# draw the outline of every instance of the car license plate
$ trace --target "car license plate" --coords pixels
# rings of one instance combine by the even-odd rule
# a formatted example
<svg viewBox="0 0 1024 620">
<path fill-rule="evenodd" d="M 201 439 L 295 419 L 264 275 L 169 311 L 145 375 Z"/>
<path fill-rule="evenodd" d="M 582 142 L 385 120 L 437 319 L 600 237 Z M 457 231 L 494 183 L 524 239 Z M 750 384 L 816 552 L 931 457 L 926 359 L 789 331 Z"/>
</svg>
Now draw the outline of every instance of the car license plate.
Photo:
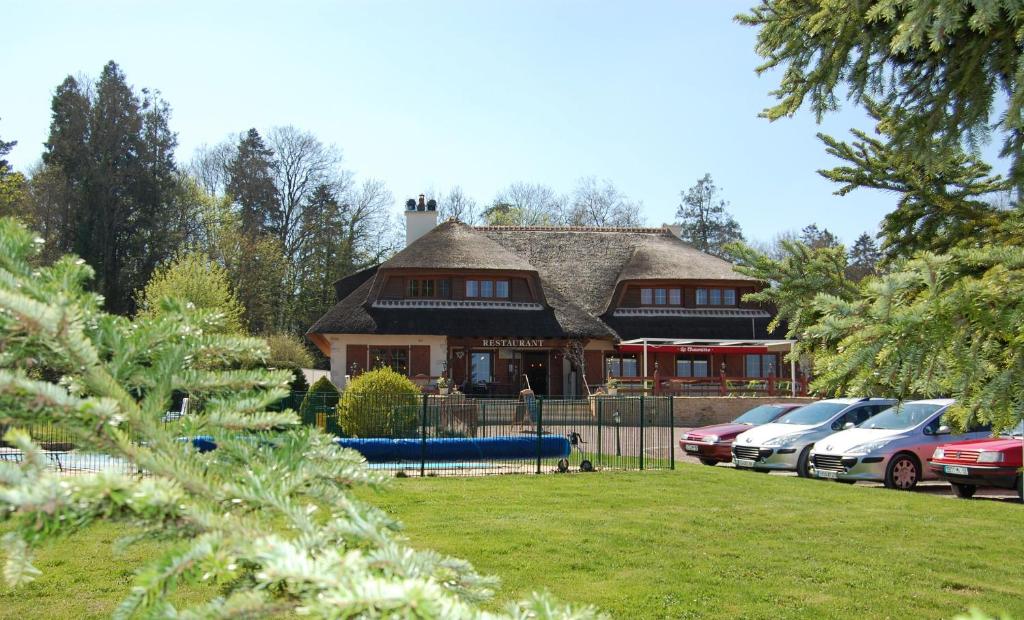
<svg viewBox="0 0 1024 620">
<path fill-rule="evenodd" d="M 952 466 L 948 465 L 944 467 L 945 473 L 949 474 L 965 476 L 969 474 L 968 468 L 959 466 Z"/>
<path fill-rule="evenodd" d="M 815 471 L 816 477 L 820 478 L 833 479 L 838 479 L 838 471 L 816 469 Z"/>
<path fill-rule="evenodd" d="M 755 462 L 750 459 L 734 459 L 734 465 L 737 467 L 752 468 Z"/>
<path fill-rule="evenodd" d="M 692 444 L 685 444 L 684 449 L 688 452 L 698 452 L 699 450 L 699 446 Z"/>
</svg>

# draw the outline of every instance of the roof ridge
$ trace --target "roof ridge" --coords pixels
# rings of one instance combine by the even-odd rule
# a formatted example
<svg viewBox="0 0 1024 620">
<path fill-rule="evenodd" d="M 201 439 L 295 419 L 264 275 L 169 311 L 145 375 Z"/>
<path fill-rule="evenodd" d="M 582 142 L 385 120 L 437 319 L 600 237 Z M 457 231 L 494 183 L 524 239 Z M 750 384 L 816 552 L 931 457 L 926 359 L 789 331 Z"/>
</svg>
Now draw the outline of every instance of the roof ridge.
<svg viewBox="0 0 1024 620">
<path fill-rule="evenodd" d="M 589 232 L 661 234 L 674 236 L 668 228 L 664 227 L 610 227 L 588 226 L 525 226 L 503 225 L 487 225 L 483 226 L 472 226 L 475 231 L 486 231 L 535 232 Z"/>
</svg>

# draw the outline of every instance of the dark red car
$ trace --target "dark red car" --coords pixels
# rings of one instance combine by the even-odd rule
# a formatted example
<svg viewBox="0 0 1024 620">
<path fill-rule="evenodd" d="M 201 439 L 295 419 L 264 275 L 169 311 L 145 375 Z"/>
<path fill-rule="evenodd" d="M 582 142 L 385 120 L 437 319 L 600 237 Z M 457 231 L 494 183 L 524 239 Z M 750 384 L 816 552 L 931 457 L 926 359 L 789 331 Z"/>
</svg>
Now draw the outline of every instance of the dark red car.
<svg viewBox="0 0 1024 620">
<path fill-rule="evenodd" d="M 705 465 L 713 466 L 720 462 L 730 462 L 732 458 L 731 450 L 733 441 L 737 435 L 755 426 L 772 422 L 787 413 L 804 405 L 801 404 L 785 403 L 772 403 L 758 406 L 746 412 L 732 422 L 693 429 L 685 433 L 679 441 L 680 448 L 688 455 L 697 457 Z"/>
<path fill-rule="evenodd" d="M 989 487 L 1016 489 L 1019 500 L 1024 501 L 1021 470 L 1022 464 L 1022 444 L 1024 432 L 1024 421 L 1013 429 L 996 438 L 953 442 L 937 447 L 928 463 L 931 471 L 940 478 L 949 482 L 957 496 L 963 498 L 971 498 L 978 487 Z"/>
</svg>

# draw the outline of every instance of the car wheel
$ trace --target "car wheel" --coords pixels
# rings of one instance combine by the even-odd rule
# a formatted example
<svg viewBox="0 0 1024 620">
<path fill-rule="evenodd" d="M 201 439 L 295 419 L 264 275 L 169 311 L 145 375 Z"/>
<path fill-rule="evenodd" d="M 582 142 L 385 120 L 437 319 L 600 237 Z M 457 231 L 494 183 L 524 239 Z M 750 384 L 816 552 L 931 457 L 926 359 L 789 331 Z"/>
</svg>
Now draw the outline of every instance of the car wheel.
<svg viewBox="0 0 1024 620">
<path fill-rule="evenodd" d="M 966 484 L 950 483 L 954 493 L 958 498 L 969 499 L 974 496 L 977 489 L 975 485 Z"/>
<path fill-rule="evenodd" d="M 797 476 L 805 478 L 811 478 L 810 468 L 809 455 L 812 446 L 808 446 L 803 449 L 798 458 L 796 468 Z"/>
<path fill-rule="evenodd" d="M 716 466 L 718 463 L 718 461 L 714 459 L 700 457 L 699 460 L 702 464 L 709 466 Z"/>
<path fill-rule="evenodd" d="M 886 471 L 884 483 L 887 488 L 901 490 L 912 490 L 917 484 L 920 478 L 920 467 L 912 456 L 905 454 L 898 454 L 891 459 Z"/>
</svg>

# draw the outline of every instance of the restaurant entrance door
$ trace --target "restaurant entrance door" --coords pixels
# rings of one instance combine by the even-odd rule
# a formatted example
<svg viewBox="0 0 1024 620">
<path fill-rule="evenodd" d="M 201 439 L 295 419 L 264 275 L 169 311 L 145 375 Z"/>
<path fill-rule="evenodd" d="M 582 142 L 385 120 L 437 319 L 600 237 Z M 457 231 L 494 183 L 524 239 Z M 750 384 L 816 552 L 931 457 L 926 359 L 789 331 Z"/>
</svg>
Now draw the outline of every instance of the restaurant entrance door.
<svg viewBox="0 0 1024 620">
<path fill-rule="evenodd" d="M 548 394 L 548 351 L 542 351 L 540 352 L 523 352 L 523 361 L 522 368 L 529 381 L 529 386 L 533 389 L 534 394 L 540 396 Z"/>
</svg>

